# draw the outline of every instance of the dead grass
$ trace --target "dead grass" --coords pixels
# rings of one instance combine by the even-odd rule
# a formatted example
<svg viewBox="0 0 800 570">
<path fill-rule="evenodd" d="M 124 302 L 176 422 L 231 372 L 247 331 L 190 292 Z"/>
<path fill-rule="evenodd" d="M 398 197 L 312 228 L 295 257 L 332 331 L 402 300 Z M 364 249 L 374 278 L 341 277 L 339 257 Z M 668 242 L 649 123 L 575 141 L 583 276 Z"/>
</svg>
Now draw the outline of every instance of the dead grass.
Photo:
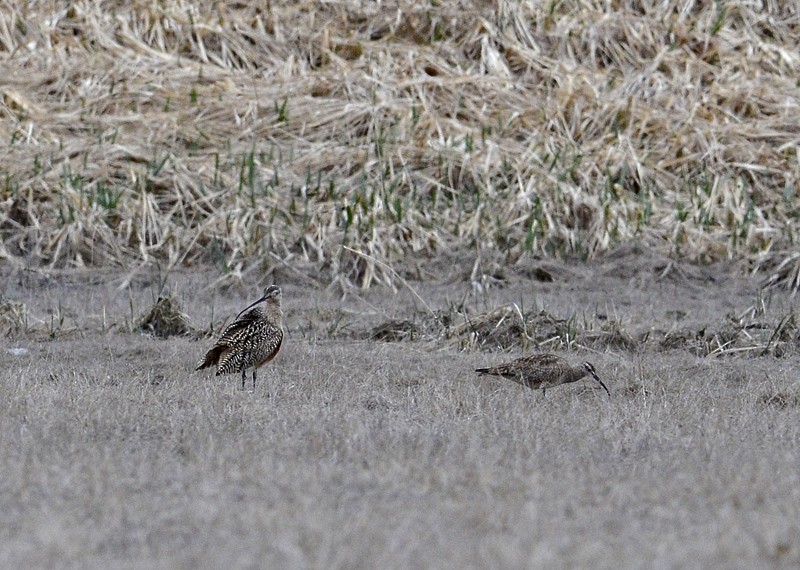
<svg viewBox="0 0 800 570">
<path fill-rule="evenodd" d="M 0 374 L 0 433 L 3 524 L 0 528 L 0 560 L 13 567 L 127 567 L 248 566 L 255 562 L 269 567 L 412 567 L 432 558 L 470 567 L 590 566 L 720 566 L 731 560 L 750 566 L 800 563 L 800 493 L 796 379 L 790 368 L 765 359 L 759 367 L 767 382 L 735 365 L 741 379 L 730 381 L 730 366 L 679 353 L 657 355 L 645 361 L 626 361 L 607 355 L 592 355 L 612 391 L 613 399 L 601 398 L 585 383 L 547 392 L 547 398 L 504 381 L 475 377 L 470 370 L 489 361 L 484 355 L 420 351 L 410 344 L 292 342 L 267 370 L 256 393 L 242 392 L 231 379 L 190 373 L 201 345 L 178 337 L 163 341 L 125 332 L 31 346 L 32 354 L 8 361 Z"/>
<path fill-rule="evenodd" d="M 798 12 L 794 3 L 670 3 L 647 1 L 538 3 L 450 1 L 432 5 L 368 4 L 342 0 L 322 4 L 222 2 L 191 6 L 181 2 L 40 2 L 0 5 L 0 50 L 4 79 L 0 94 L 0 204 L 1 257 L 49 267 L 159 263 L 171 267 L 209 261 L 223 271 L 239 272 L 244 265 L 309 264 L 327 276 L 364 287 L 397 280 L 389 265 L 454 249 L 494 249 L 510 265 L 529 255 L 592 258 L 617 243 L 636 239 L 675 256 L 704 261 L 744 256 L 767 283 L 797 288 L 798 193 Z"/>
</svg>

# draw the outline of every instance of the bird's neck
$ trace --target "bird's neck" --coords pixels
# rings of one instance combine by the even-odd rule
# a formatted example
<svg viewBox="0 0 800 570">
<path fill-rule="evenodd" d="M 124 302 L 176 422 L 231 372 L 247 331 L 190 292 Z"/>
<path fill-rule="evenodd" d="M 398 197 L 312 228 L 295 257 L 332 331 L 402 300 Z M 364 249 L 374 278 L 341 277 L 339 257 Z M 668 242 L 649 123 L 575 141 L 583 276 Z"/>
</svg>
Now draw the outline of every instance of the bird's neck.
<svg viewBox="0 0 800 570">
<path fill-rule="evenodd" d="M 280 324 L 282 321 L 282 311 L 281 306 L 279 301 L 273 300 L 268 300 L 265 305 L 264 312 L 268 319 L 273 322 Z"/>
<path fill-rule="evenodd" d="M 568 383 L 575 382 L 581 379 L 587 375 L 587 371 L 582 367 L 573 368 L 570 373 L 567 381 L 565 382 Z"/>
</svg>

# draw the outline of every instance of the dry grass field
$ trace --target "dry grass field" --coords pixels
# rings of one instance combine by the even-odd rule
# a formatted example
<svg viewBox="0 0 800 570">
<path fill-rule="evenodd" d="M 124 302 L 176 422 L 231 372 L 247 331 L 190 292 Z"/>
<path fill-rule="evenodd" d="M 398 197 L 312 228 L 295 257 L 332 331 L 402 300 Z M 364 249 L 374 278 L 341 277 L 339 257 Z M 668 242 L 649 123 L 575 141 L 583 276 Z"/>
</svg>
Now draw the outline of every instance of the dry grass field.
<svg viewBox="0 0 800 570">
<path fill-rule="evenodd" d="M 779 291 L 762 298 L 758 288 L 723 271 L 661 279 L 658 261 L 642 265 L 643 253 L 588 265 L 550 265 L 563 276 L 548 283 L 510 274 L 505 286 L 476 297 L 468 278 L 418 285 L 418 294 L 451 325 L 438 335 L 425 328 L 426 311 L 408 291 L 394 295 L 382 288 L 345 295 L 288 281 L 284 286 L 287 342 L 278 359 L 263 369 L 255 392 L 241 390 L 238 378 L 191 372 L 212 338 L 160 338 L 135 331 L 159 287 L 159 279 L 138 278 L 123 295 L 116 290 L 126 277 L 111 273 L 68 272 L 55 279 L 30 271 L 4 273 L 8 293 L 25 302 L 27 329 L 3 341 L 0 399 L 1 500 L 0 567 L 158 568 L 235 567 L 398 568 L 460 565 L 467 567 L 795 567 L 800 561 L 800 360 L 797 325 L 778 330 L 796 305 Z M 563 337 L 545 345 L 576 361 L 590 359 L 612 391 L 611 400 L 594 381 L 549 390 L 546 397 L 510 382 L 476 375 L 471 369 L 517 355 L 521 349 L 481 350 L 474 340 L 448 337 L 459 325 L 525 299 L 536 301 L 529 311 L 581 315 L 573 339 Z M 232 317 L 258 291 L 216 293 L 214 272 L 171 275 L 174 297 L 195 324 Z M 736 312 L 743 314 L 740 337 L 720 352 L 709 332 Z M 368 340 L 378 330 L 385 332 L 405 318 L 419 323 L 417 339 Z M 633 344 L 596 335 L 612 317 Z M 683 345 L 666 343 L 671 333 L 693 331 Z M 459 312 L 447 306 L 452 297 L 464 300 Z"/>
<path fill-rule="evenodd" d="M 800 328 L 795 294 L 800 286 L 800 130 L 800 12 L 796 2 L 721 2 L 634 0 L 359 2 L 7 1 L 0 0 L 0 478 L 0 568 L 572 568 L 799 567 L 800 558 Z M 223 325 L 272 281 L 282 286 L 287 336 L 280 356 L 262 370 L 256 391 L 241 391 L 238 379 L 192 371 Z M 538 350 L 593 363 L 612 394 L 587 380 L 539 393 L 472 370 Z"/>
</svg>

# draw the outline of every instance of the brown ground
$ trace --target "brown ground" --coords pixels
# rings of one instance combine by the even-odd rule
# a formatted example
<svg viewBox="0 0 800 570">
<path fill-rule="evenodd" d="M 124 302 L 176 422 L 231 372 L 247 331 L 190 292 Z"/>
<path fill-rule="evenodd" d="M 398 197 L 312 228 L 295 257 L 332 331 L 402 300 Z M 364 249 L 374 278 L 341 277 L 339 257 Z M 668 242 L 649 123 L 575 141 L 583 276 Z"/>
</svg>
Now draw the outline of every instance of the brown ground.
<svg viewBox="0 0 800 570">
<path fill-rule="evenodd" d="M 125 288 L 125 275 L 108 272 L 50 274 L 2 267 L 3 297 L 27 306 L 26 330 L 12 331 L 6 316 L 0 379 L 0 514 L 0 567 L 246 567 L 391 568 L 439 565 L 473 567 L 793 567 L 800 564 L 800 399 L 798 337 L 792 317 L 797 302 L 781 293 L 763 292 L 725 267 L 703 268 L 668 263 L 654 254 L 630 249 L 585 266 L 534 263 L 508 270 L 461 256 L 422 264 L 426 282 L 407 281 L 440 318 L 435 321 L 409 289 L 360 291 L 314 287 L 301 271 L 285 270 L 224 291 L 212 284 L 219 275 L 200 270 L 167 276 L 167 287 L 195 326 L 219 328 L 274 277 L 284 288 L 287 340 L 279 358 L 262 370 L 256 392 L 240 391 L 237 378 L 191 372 L 212 339 L 179 337 L 158 339 L 129 330 L 153 303 L 163 277 L 136 275 Z M 546 399 L 513 383 L 472 374 L 472 369 L 520 354 L 522 343 L 503 353 L 453 335 L 463 323 L 514 302 L 524 315 L 546 313 L 572 321 L 577 340 L 564 335 L 543 345 L 576 361 L 590 358 L 613 393 L 610 401 L 595 383 L 584 382 L 548 391 Z M 414 324 L 414 341 L 364 341 L 377 326 L 406 320 Z M 728 315 L 740 315 L 738 332 L 727 345 Z M 616 343 L 596 334 L 613 329 L 633 344 Z"/>
</svg>

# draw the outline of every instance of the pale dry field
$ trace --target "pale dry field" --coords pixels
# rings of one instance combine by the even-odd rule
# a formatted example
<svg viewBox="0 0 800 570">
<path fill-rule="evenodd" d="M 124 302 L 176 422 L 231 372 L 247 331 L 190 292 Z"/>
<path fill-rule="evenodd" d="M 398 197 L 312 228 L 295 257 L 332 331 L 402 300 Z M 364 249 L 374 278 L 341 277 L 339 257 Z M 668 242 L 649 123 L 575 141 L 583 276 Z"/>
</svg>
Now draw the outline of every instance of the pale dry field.
<svg viewBox="0 0 800 570">
<path fill-rule="evenodd" d="M 34 272 L 8 272 L 3 276 L 9 293 L 27 302 L 28 332 L 3 339 L 0 406 L 1 494 L 0 567 L 151 568 L 278 567 L 284 568 L 533 567 L 796 567 L 800 560 L 800 354 L 795 330 L 779 356 L 737 352 L 701 357 L 684 348 L 664 349 L 644 343 L 630 350 L 612 346 L 590 351 L 576 343 L 557 350 L 572 360 L 591 359 L 613 392 L 611 399 L 592 381 L 549 390 L 546 398 L 511 383 L 472 374 L 473 369 L 520 353 L 466 349 L 423 336 L 411 343 L 354 339 L 375 322 L 418 315 L 412 294 L 379 289 L 347 296 L 289 281 L 283 284 L 288 339 L 278 359 L 262 370 L 256 392 L 240 390 L 237 376 L 218 378 L 191 370 L 212 339 L 156 338 L 128 331 L 126 312 L 145 313 L 159 280 L 141 277 L 124 294 L 116 291 L 124 275 L 71 273 L 43 280 Z M 514 275 L 478 299 L 468 279 L 455 276 L 446 283 L 413 285 L 432 308 L 443 308 L 450 297 L 466 298 L 465 315 L 524 300 L 560 315 L 583 311 L 590 319 L 615 306 L 615 316 L 634 337 L 650 327 L 714 326 L 725 311 L 747 309 L 758 289 L 721 271 L 696 278 L 662 279 L 635 255 L 593 266 L 549 266 L 570 278 L 545 283 Z M 213 272 L 173 275 L 170 288 L 195 323 L 232 317 L 255 293 L 211 288 Z M 775 293 L 757 320 L 775 326 L 797 304 Z M 28 348 L 27 355 L 11 356 L 8 348 Z M 681 307 L 692 310 L 692 318 L 674 313 Z M 105 311 L 107 330 L 98 329 Z M 52 324 L 48 315 L 66 315 Z"/>
</svg>

